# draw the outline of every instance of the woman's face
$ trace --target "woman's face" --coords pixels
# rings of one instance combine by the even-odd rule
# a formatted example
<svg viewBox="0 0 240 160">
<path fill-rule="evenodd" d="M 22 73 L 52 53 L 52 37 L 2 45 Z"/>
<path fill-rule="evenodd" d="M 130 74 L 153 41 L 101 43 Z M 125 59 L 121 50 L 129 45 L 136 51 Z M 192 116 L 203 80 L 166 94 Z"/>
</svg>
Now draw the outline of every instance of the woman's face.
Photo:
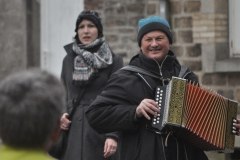
<svg viewBox="0 0 240 160">
<path fill-rule="evenodd" d="M 141 49 L 142 51 L 147 57 L 152 58 L 156 60 L 160 63 L 162 62 L 168 53 L 169 50 L 171 45 L 168 38 L 164 32 L 160 31 L 156 30 L 158 31 L 153 31 L 146 33 L 143 37 L 141 41 Z"/>
<path fill-rule="evenodd" d="M 85 45 L 89 44 L 98 38 L 98 30 L 94 23 L 93 22 L 86 19 L 85 19 L 79 24 L 77 34 L 78 32 L 78 37 L 81 43 Z"/>
</svg>

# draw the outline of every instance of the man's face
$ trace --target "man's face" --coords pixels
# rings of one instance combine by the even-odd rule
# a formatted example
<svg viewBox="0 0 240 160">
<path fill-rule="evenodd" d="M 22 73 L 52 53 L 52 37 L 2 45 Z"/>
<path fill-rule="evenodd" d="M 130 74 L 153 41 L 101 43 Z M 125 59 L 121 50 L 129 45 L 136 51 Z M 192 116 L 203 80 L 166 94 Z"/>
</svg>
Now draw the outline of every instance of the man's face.
<svg viewBox="0 0 240 160">
<path fill-rule="evenodd" d="M 169 50 L 171 45 L 168 38 L 164 32 L 157 30 L 156 31 L 152 31 L 145 34 L 142 39 L 141 42 L 141 47 L 140 47 L 142 51 L 147 57 L 152 58 L 161 63 L 167 54 Z"/>
</svg>

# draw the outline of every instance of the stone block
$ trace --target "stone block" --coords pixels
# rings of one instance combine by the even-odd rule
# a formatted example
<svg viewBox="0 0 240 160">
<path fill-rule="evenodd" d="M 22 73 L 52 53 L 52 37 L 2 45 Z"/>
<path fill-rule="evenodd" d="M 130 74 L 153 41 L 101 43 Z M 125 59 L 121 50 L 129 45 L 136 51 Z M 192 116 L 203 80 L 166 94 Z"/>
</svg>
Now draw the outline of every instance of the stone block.
<svg viewBox="0 0 240 160">
<path fill-rule="evenodd" d="M 136 32 L 137 32 L 136 26 L 135 28 L 131 29 L 133 28 L 129 29 L 131 28 L 124 28 L 120 29 L 122 28 L 118 29 L 118 31 L 119 33 L 124 34 L 130 34 Z"/>
<path fill-rule="evenodd" d="M 103 0 L 84 0 L 85 8 L 88 9 L 90 8 L 101 9 L 103 8 Z"/>
<path fill-rule="evenodd" d="M 84 3 L 84 8 L 90 10 L 98 10 L 103 9 L 103 7 L 104 1 L 102 0 L 85 0 Z"/>
<path fill-rule="evenodd" d="M 126 52 L 118 52 L 117 54 L 122 57 L 127 57 L 127 56 Z"/>
<path fill-rule="evenodd" d="M 208 1 L 204 0 L 202 1 L 201 2 L 201 13 L 213 13 L 215 10 L 215 4 L 214 1 L 216 0 L 206 0 Z"/>
<path fill-rule="evenodd" d="M 231 86 L 239 86 L 240 84 L 240 72 L 235 72 L 237 73 L 229 73 L 228 80 L 228 85 Z"/>
<path fill-rule="evenodd" d="M 27 40 L 26 17 L 26 13 L 25 6 L 26 2 L 24 1 L 5 1 L 1 0 L 0 3 L 0 16 L 1 20 L 0 25 L 1 28 L 0 33 L 0 48 L 1 52 L 0 57 L 0 80 L 10 74 L 14 72 L 26 69 L 27 65 L 26 46 Z"/>
<path fill-rule="evenodd" d="M 156 9 L 157 5 L 155 4 L 148 4 L 147 7 L 147 14 L 150 15 L 155 15 L 157 11 L 156 12 L 157 7 Z"/>
<path fill-rule="evenodd" d="M 201 56 L 201 51 L 202 53 L 201 49 L 201 45 L 199 44 L 195 44 L 197 45 L 191 46 L 186 47 L 186 52 L 187 56 L 192 57 L 196 57 Z"/>
<path fill-rule="evenodd" d="M 240 103 L 240 89 L 237 89 L 236 94 L 236 100 Z M 239 110 L 240 112 L 240 109 Z M 239 105 L 240 105 L 240 104 L 239 104 Z"/>
<path fill-rule="evenodd" d="M 226 0 L 215 0 L 215 13 L 221 13 L 228 14 L 228 1 Z"/>
<path fill-rule="evenodd" d="M 190 70 L 195 71 L 201 71 L 202 70 L 202 66 L 201 61 L 191 60 L 184 60 L 182 64 L 182 65 L 187 66 Z"/>
<path fill-rule="evenodd" d="M 193 29 L 194 33 L 198 33 L 205 32 L 209 30 L 209 26 L 205 26 L 198 24 L 194 24 L 194 25 Z M 198 23 L 200 23 L 199 21 Z M 212 29 L 211 30 L 212 32 Z M 200 35 L 200 34 L 199 33 L 199 35 Z"/>
<path fill-rule="evenodd" d="M 139 14 L 143 14 L 145 10 L 145 7 L 146 3 L 130 3 L 126 4 L 126 6 L 127 12 L 131 13 L 132 15 L 132 13 Z"/>
<path fill-rule="evenodd" d="M 170 30 L 172 31 L 173 39 L 172 37 L 173 44 L 178 42 L 177 36 L 174 30 Z"/>
<path fill-rule="evenodd" d="M 116 18 L 118 17 L 110 17 L 110 16 L 105 19 L 105 24 L 103 25 L 112 26 L 110 27 L 119 26 L 125 26 L 127 23 L 126 18 L 120 17 Z"/>
<path fill-rule="evenodd" d="M 179 1 L 178 2 L 176 1 L 172 1 L 174 2 L 170 2 L 170 13 L 173 14 L 179 14 L 181 11 L 181 5 Z"/>
<path fill-rule="evenodd" d="M 234 100 L 234 97 L 233 90 L 224 90 L 220 89 L 216 91 L 216 92 L 225 97 L 230 99 Z"/>
<path fill-rule="evenodd" d="M 227 75 L 223 73 L 222 74 L 220 73 L 210 73 L 208 74 L 204 74 L 202 77 L 202 84 L 205 85 L 221 86 L 224 87 L 222 86 L 227 86 Z"/>
<path fill-rule="evenodd" d="M 11 1 L 1 0 L 0 3 L 0 13 L 3 12 L 1 13 L 10 14 L 14 14 L 22 12 L 25 6 L 24 7 L 25 3 L 26 2 L 18 1 Z"/>
<path fill-rule="evenodd" d="M 122 36 L 121 38 L 121 42 L 124 43 L 128 44 L 132 42 L 130 38 L 128 37 L 130 36 Z"/>
<path fill-rule="evenodd" d="M 178 28 L 191 28 L 192 26 L 192 17 L 181 17 L 179 18 L 175 18 L 175 27 Z"/>
<path fill-rule="evenodd" d="M 177 57 L 179 57 L 183 56 L 184 50 L 182 46 L 177 46 L 173 45 L 173 47 L 172 45 L 170 49 L 175 53 Z"/>
<path fill-rule="evenodd" d="M 201 2 L 199 1 L 185 1 L 184 6 L 184 12 L 188 13 L 192 13 L 199 12 L 201 7 Z"/>
<path fill-rule="evenodd" d="M 125 2 L 125 3 L 129 2 L 130 3 L 134 3 L 145 2 L 147 0 L 121 0 Z M 120 0 L 116 0 L 114 1 L 118 1 Z M 155 0 L 153 0 L 153 1 L 154 1 Z"/>
<path fill-rule="evenodd" d="M 190 30 L 188 31 L 179 31 L 178 34 L 178 43 L 192 43 L 193 41 L 192 31 Z"/>
<path fill-rule="evenodd" d="M 227 43 L 216 43 L 215 47 L 216 49 L 216 60 L 223 60 L 229 58 L 229 44 Z"/>
<path fill-rule="evenodd" d="M 138 16 L 129 17 L 129 25 L 136 28 L 136 32 L 137 31 L 138 25 L 138 21 L 143 18 L 145 17 L 142 15 L 136 15 Z"/>
<path fill-rule="evenodd" d="M 108 15 L 112 15 L 125 16 L 126 13 L 125 6 L 123 3 L 117 2 L 107 2 L 105 3 L 104 12 L 105 16 Z"/>
<path fill-rule="evenodd" d="M 112 35 L 105 35 L 106 41 L 109 43 L 118 41 L 119 37 L 120 36 L 114 35 L 110 34 Z"/>
</svg>

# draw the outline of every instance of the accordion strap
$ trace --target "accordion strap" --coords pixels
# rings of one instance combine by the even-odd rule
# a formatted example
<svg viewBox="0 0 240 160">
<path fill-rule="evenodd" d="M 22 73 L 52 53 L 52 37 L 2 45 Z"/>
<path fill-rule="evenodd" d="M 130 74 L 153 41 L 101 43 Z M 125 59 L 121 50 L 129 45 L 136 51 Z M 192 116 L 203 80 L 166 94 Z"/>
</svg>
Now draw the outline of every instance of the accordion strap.
<svg viewBox="0 0 240 160">
<path fill-rule="evenodd" d="M 180 72 L 178 76 L 180 78 L 184 78 L 186 72 L 188 68 L 185 66 L 181 66 L 181 68 Z"/>
<path fill-rule="evenodd" d="M 125 70 L 134 72 L 143 74 L 154 78 L 160 79 L 164 81 L 170 81 L 170 79 L 166 78 L 168 79 L 163 78 L 161 75 L 147 71 L 138 67 L 130 65 L 128 65 L 124 67 L 119 70 Z"/>
<path fill-rule="evenodd" d="M 147 71 L 138 67 L 130 65 L 128 65 L 124 67 L 119 70 L 124 70 L 131 71 L 139 73 L 155 78 L 160 79 L 164 81 L 170 81 L 170 79 L 166 78 L 168 79 L 163 78 L 161 75 Z M 178 77 L 182 78 L 184 77 L 186 72 L 188 68 L 184 66 L 181 66 L 181 69 L 179 73 Z"/>
<path fill-rule="evenodd" d="M 71 113 L 69 115 L 68 119 L 71 120 L 72 120 L 72 118 L 75 112 L 77 107 L 80 103 L 81 99 L 83 96 L 85 89 L 85 87 L 84 87 L 79 94 L 75 102 L 74 103 Z"/>
</svg>

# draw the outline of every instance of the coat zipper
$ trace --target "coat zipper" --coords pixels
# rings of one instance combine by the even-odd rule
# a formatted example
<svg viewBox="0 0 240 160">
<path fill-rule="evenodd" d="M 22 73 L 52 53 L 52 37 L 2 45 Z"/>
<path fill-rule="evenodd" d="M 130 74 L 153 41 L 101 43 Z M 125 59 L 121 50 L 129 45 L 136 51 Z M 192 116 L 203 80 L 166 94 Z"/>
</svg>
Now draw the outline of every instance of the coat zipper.
<svg viewBox="0 0 240 160">
<path fill-rule="evenodd" d="M 162 72 L 162 66 L 164 62 L 168 56 L 165 56 L 165 57 L 162 63 L 161 64 L 160 66 L 159 64 L 154 58 L 153 60 L 157 63 L 161 77 L 162 75 L 163 77 Z M 164 79 L 160 80 L 162 81 L 162 85 L 164 86 Z"/>
</svg>

